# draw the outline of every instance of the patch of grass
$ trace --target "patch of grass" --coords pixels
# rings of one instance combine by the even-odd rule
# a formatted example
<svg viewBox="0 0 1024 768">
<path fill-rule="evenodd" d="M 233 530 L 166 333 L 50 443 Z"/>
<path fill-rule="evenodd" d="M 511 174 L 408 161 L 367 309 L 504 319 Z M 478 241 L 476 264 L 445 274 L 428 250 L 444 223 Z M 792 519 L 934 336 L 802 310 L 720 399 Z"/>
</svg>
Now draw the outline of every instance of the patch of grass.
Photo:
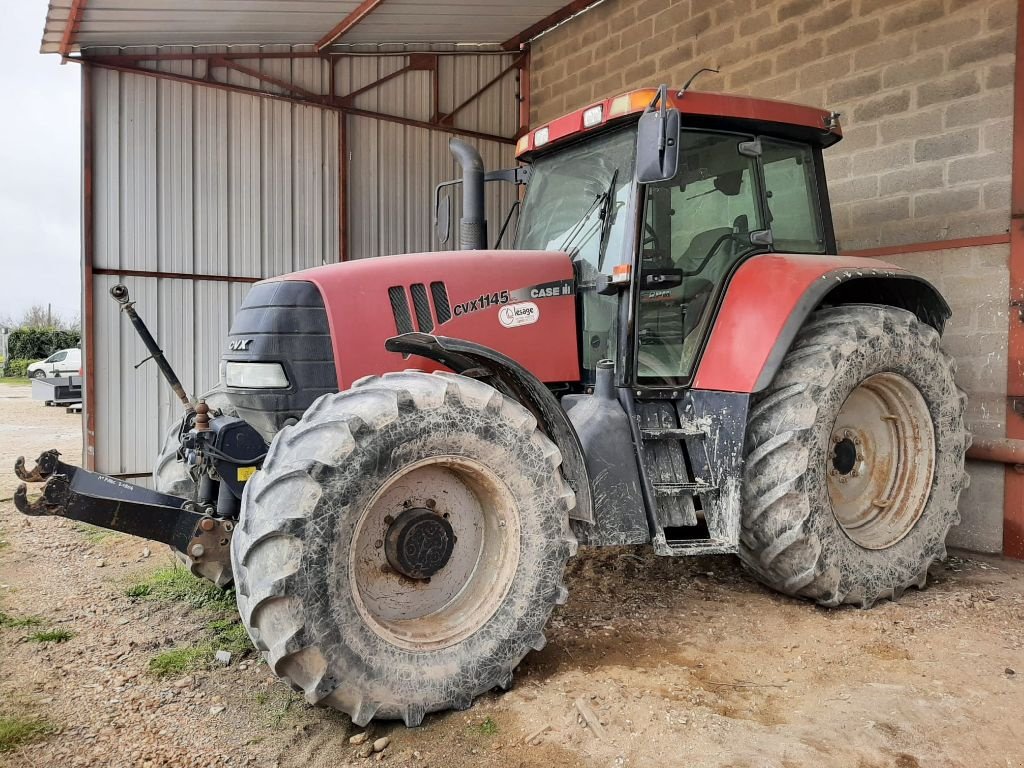
<svg viewBox="0 0 1024 768">
<path fill-rule="evenodd" d="M 0 611 L 0 628 L 24 628 L 37 626 L 41 624 L 42 620 L 38 617 L 32 616 L 16 618 Z"/>
<path fill-rule="evenodd" d="M 0 384 L 17 385 L 28 385 L 31 381 L 26 377 L 0 377 Z"/>
<path fill-rule="evenodd" d="M 74 636 L 73 632 L 65 629 L 56 629 L 54 630 L 44 630 L 30 635 L 27 639 L 32 642 L 51 642 L 60 643 L 65 642 Z"/>
<path fill-rule="evenodd" d="M 149 671 L 157 677 L 165 677 L 208 667 L 213 663 L 216 652 L 220 650 L 227 650 L 236 658 L 252 650 L 252 646 L 243 626 L 237 618 L 221 618 L 210 622 L 205 626 L 206 637 L 193 645 L 174 648 L 159 654 L 149 661 Z"/>
<path fill-rule="evenodd" d="M 183 602 L 195 608 L 235 609 L 234 591 L 225 591 L 208 581 L 195 577 L 183 567 L 173 565 L 160 568 L 150 574 L 140 581 L 127 587 L 125 593 L 130 597 L 145 597 L 164 601 Z"/>
<path fill-rule="evenodd" d="M 497 734 L 499 730 L 497 723 L 489 716 L 479 725 L 479 730 L 483 735 L 492 736 Z"/>
<path fill-rule="evenodd" d="M 82 533 L 88 542 L 95 545 L 118 536 L 116 532 L 85 523 L 78 522 L 74 524 L 74 529 L 80 533 Z"/>
<path fill-rule="evenodd" d="M 161 653 L 149 661 L 149 671 L 157 677 L 165 677 L 179 674 L 204 667 L 209 664 L 212 659 L 212 652 L 208 646 L 175 648 Z"/>
<path fill-rule="evenodd" d="M 211 634 L 211 644 L 215 650 L 227 650 L 234 656 L 239 656 L 254 649 L 244 627 L 237 618 L 225 618 L 212 621 L 206 627 Z"/>
<path fill-rule="evenodd" d="M 8 752 L 20 746 L 42 738 L 55 729 L 43 719 L 21 716 L 0 717 L 0 753 Z"/>
</svg>

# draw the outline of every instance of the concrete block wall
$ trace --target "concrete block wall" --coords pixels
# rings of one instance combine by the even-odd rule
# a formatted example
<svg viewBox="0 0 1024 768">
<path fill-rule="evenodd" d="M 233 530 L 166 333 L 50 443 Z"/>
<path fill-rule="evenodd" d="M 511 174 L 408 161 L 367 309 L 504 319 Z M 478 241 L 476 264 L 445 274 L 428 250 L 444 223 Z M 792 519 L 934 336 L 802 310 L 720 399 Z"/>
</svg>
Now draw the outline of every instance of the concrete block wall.
<svg viewBox="0 0 1024 768">
<path fill-rule="evenodd" d="M 837 237 L 846 250 L 1006 233 L 1009 223 L 1014 51 L 1017 4 L 1015 0 L 669 0 L 608 0 L 533 42 L 531 65 L 531 125 L 537 125 L 594 101 L 636 87 L 666 82 L 679 87 L 700 67 L 720 67 L 721 74 L 704 73 L 695 88 L 806 103 L 842 112 L 845 139 L 826 154 Z"/>
<path fill-rule="evenodd" d="M 825 153 L 834 220 L 842 251 L 1003 234 L 1009 229 L 1014 60 L 1017 0 L 607 0 L 533 42 L 531 49 L 531 125 L 536 126 L 567 112 L 629 89 L 666 82 L 678 88 L 700 67 L 718 67 L 720 74 L 701 74 L 694 88 L 807 103 L 841 112 L 845 139 Z M 958 382 L 969 394 L 968 426 L 978 435 L 1005 436 L 1009 245 L 998 245 L 909 254 L 889 258 L 934 281 L 955 310 L 943 345 L 959 362 Z M 951 537 L 952 543 L 988 552 L 1001 549 L 1003 471 L 1001 467 L 973 465 L 973 483 L 961 506 L 965 522 Z"/>
</svg>

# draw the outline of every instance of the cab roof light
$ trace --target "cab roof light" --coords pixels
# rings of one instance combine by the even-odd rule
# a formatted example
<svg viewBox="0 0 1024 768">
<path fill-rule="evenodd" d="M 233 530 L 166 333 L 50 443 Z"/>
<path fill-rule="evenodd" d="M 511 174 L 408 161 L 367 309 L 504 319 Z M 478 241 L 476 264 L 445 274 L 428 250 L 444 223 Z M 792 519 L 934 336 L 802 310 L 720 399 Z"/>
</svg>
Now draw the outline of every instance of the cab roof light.
<svg viewBox="0 0 1024 768">
<path fill-rule="evenodd" d="M 540 147 L 546 145 L 549 140 L 549 128 L 546 126 L 536 130 L 534 134 L 534 147 Z"/>
<path fill-rule="evenodd" d="M 583 113 L 582 120 L 584 128 L 589 128 L 599 124 L 603 121 L 603 104 L 599 104 L 586 109 Z"/>
</svg>

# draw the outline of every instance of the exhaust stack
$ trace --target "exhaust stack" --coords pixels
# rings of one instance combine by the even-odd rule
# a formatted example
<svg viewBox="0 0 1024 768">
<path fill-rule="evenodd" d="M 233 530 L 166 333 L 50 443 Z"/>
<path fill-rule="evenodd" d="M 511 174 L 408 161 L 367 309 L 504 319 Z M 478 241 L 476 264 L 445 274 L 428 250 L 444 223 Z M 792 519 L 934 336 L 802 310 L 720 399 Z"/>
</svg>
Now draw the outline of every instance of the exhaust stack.
<svg viewBox="0 0 1024 768">
<path fill-rule="evenodd" d="M 469 250 L 481 250 L 487 248 L 487 226 L 484 209 L 484 163 L 478 151 L 470 145 L 458 139 L 452 138 L 449 143 L 450 151 L 463 169 L 463 211 L 460 223 L 460 232 L 461 248 Z"/>
</svg>

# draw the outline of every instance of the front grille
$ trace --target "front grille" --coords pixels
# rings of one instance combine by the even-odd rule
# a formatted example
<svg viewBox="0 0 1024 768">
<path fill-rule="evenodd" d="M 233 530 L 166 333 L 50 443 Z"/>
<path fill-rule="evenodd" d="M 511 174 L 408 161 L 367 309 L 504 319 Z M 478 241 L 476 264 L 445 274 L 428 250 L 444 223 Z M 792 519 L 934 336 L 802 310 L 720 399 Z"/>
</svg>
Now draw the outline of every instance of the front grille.
<svg viewBox="0 0 1024 768">
<path fill-rule="evenodd" d="M 288 419 L 298 419 L 319 396 L 338 391 L 338 382 L 326 310 L 319 290 L 312 282 L 284 280 L 255 285 L 246 296 L 232 322 L 227 352 L 222 356 L 225 361 L 278 362 L 285 368 L 289 383 L 287 390 L 227 388 L 228 398 L 240 417 L 247 421 L 269 441 Z"/>
<path fill-rule="evenodd" d="M 429 333 L 433 330 L 433 320 L 427 295 L 425 285 L 418 283 L 410 287 L 418 327 L 420 332 Z"/>
<path fill-rule="evenodd" d="M 395 322 L 397 334 L 413 333 L 413 328 L 406 294 L 403 286 L 393 286 L 388 289 L 388 293 Z"/>
<path fill-rule="evenodd" d="M 451 311 L 449 299 L 445 284 L 442 282 L 431 282 L 431 293 L 438 322 L 438 324 L 443 324 L 447 322 L 451 319 Z"/>
</svg>

